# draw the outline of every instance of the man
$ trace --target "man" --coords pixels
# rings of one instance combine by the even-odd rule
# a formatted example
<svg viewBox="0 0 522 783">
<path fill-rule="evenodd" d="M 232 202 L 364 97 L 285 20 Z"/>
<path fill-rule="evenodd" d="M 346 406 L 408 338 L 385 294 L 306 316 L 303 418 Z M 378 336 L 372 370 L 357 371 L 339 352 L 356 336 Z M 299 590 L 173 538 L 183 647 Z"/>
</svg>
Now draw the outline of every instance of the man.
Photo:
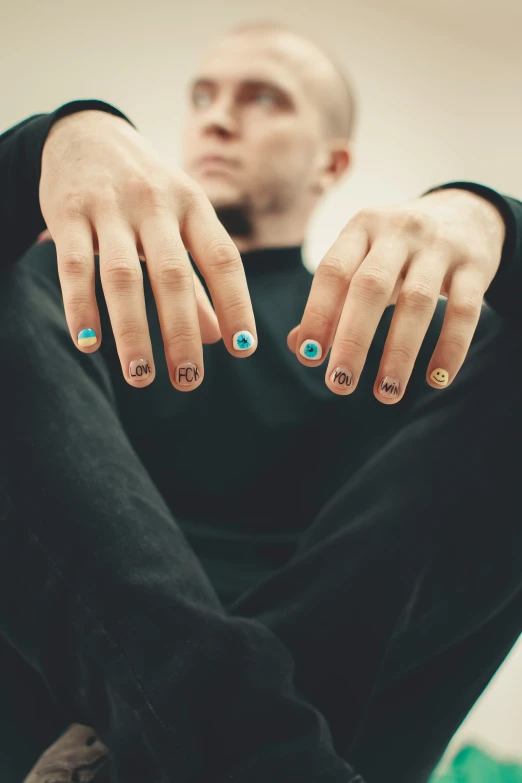
<svg viewBox="0 0 522 783">
<path fill-rule="evenodd" d="M 508 451 L 520 441 L 520 335 L 521 205 L 481 186 L 459 183 L 392 210 L 366 211 L 350 221 L 313 278 L 302 266 L 300 246 L 316 200 L 349 166 L 349 144 L 329 118 L 321 102 L 341 85 L 323 57 L 289 33 L 235 32 L 210 53 L 194 91 L 194 107 L 187 130 L 185 172 L 199 181 L 242 254 L 255 323 L 235 255 L 195 189 L 176 174 L 173 184 L 122 119 L 98 115 L 93 104 L 73 107 L 74 117 L 56 115 L 42 156 L 41 211 L 56 245 L 39 245 L 7 269 L 0 288 L 5 366 L 14 368 L 4 389 L 2 485 L 6 488 L 2 550 L 2 628 L 9 671 L 26 710 L 46 717 L 58 733 L 74 722 L 93 727 L 110 749 L 112 780 L 356 781 L 425 780 L 450 737 L 515 640 L 521 627 L 517 468 Z M 75 725 L 32 771 L 34 781 L 100 779 L 110 771 L 96 734 Z M 179 245 L 180 235 L 196 262 L 194 290 Z M 91 273 L 89 220 L 100 257 Z M 137 255 L 146 258 L 141 299 Z M 217 323 L 199 286 L 212 293 Z M 330 347 L 335 367 L 319 368 Z M 41 218 L 30 225 L 34 238 L 43 227 Z M 30 243 L 11 244 L 13 258 Z M 39 724 L 41 750 L 50 739 Z M 497 313 L 480 306 L 484 294 Z M 217 153 L 227 161 L 201 160 Z"/>
</svg>

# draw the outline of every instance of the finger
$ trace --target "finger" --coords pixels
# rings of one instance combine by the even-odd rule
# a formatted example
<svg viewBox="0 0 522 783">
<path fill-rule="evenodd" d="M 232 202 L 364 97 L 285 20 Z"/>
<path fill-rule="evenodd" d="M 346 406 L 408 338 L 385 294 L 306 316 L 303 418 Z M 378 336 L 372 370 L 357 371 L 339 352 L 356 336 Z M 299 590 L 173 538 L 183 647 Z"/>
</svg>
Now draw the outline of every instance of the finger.
<svg viewBox="0 0 522 783">
<path fill-rule="evenodd" d="M 196 298 L 201 339 L 204 344 L 211 344 L 221 340 L 221 334 L 217 317 L 207 295 L 202 283 L 195 273 L 193 273 L 193 279 L 195 294 Z"/>
<path fill-rule="evenodd" d="M 287 346 L 291 352 L 296 353 L 297 347 L 297 341 L 298 333 L 300 328 L 300 324 L 291 330 L 287 336 Z"/>
<path fill-rule="evenodd" d="M 217 317 L 214 311 L 207 294 L 200 280 L 195 273 L 193 279 L 197 304 L 200 330 L 203 344 L 213 344 L 221 339 L 221 334 Z M 139 240 L 137 246 L 140 260 L 145 261 L 145 256 L 143 248 Z"/>
<path fill-rule="evenodd" d="M 115 215 L 98 215 L 95 227 L 99 249 L 101 281 L 124 377 L 129 384 L 138 387 L 148 386 L 154 379 L 155 370 L 145 305 L 143 283 L 143 276 L 136 247 L 136 239 L 130 224 Z"/>
<path fill-rule="evenodd" d="M 38 244 L 53 241 L 52 237 L 48 229 L 46 229 L 40 233 L 37 238 L 36 243 Z"/>
<path fill-rule="evenodd" d="M 84 353 L 91 353 L 97 350 L 101 343 L 101 330 L 99 313 L 95 293 L 95 273 L 92 228 L 88 218 L 77 216 L 68 218 L 55 230 L 56 238 L 55 243 L 56 247 L 58 272 L 64 305 L 65 316 L 71 336 L 76 346 Z"/>
<path fill-rule="evenodd" d="M 392 244 L 387 240 L 378 240 L 373 244 L 369 253 L 352 278 L 348 292 L 336 330 L 325 380 L 328 387 L 334 392 L 344 394 L 352 393 L 357 386 L 368 352 L 381 318 L 395 288 L 397 280 L 408 258 L 408 247 L 406 238 L 395 238 Z"/>
<path fill-rule="evenodd" d="M 417 255 L 412 261 L 398 297 L 374 386 L 374 395 L 383 404 L 395 404 L 403 397 L 416 360 L 436 308 L 440 292 L 449 264 L 449 259 L 445 254 L 424 252 Z"/>
<path fill-rule="evenodd" d="M 445 388 L 454 380 L 466 357 L 480 317 L 485 287 L 480 277 L 471 269 L 462 267 L 456 270 L 450 283 L 445 314 L 440 336 L 427 371 L 427 382 L 434 388 Z"/>
<path fill-rule="evenodd" d="M 368 249 L 368 236 L 365 230 L 357 224 L 350 223 L 331 247 L 319 265 L 316 271 L 297 337 L 298 360 L 307 366 L 315 366 L 321 363 L 330 347 L 346 298 L 351 279 L 365 257 Z"/>
<path fill-rule="evenodd" d="M 147 261 L 148 270 L 159 318 L 169 373 L 172 384 L 180 391 L 192 391 L 200 385 L 204 376 L 202 343 L 198 317 L 193 268 L 181 238 L 175 217 L 157 214 L 145 218 L 141 221 L 139 229 L 140 237 Z"/>
<path fill-rule="evenodd" d="M 224 342 L 229 352 L 236 357 L 249 357 L 257 348 L 257 337 L 255 320 L 242 261 L 236 246 L 221 223 L 206 196 L 197 195 L 186 213 L 181 228 L 184 243 L 205 279 L 210 292 Z"/>
</svg>

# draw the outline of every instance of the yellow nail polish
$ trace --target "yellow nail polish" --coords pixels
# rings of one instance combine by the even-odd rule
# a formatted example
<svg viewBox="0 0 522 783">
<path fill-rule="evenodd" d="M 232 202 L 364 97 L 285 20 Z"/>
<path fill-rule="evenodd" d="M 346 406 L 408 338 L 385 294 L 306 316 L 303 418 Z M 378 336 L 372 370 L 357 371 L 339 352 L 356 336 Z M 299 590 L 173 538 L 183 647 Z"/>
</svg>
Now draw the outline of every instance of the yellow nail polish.
<svg viewBox="0 0 522 783">
<path fill-rule="evenodd" d="M 97 342 L 97 338 L 95 330 L 91 328 L 86 328 L 81 330 L 78 334 L 78 342 L 79 346 L 84 347 L 88 347 L 95 344 Z"/>
<path fill-rule="evenodd" d="M 449 372 L 446 370 L 441 368 L 437 368 L 432 371 L 430 375 L 430 379 L 439 386 L 447 386 L 449 379 Z"/>
</svg>

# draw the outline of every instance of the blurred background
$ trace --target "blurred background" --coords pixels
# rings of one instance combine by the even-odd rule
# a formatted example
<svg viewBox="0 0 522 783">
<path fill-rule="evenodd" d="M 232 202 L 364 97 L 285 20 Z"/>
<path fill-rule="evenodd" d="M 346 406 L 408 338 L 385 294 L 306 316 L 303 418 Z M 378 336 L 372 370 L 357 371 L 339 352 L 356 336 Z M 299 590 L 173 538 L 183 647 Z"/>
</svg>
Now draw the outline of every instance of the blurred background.
<svg viewBox="0 0 522 783">
<path fill-rule="evenodd" d="M 405 201 L 442 182 L 461 178 L 485 183 L 507 194 L 522 198 L 522 0 L 323 0 L 319 3 L 293 0 L 257 0 L 216 3 L 211 0 L 176 3 L 163 0 L 92 0 L 80 3 L 73 0 L 48 0 L 44 3 L 0 0 L 0 131 L 35 113 L 51 111 L 69 99 L 99 98 L 120 107 L 170 162 L 179 163 L 182 125 L 187 104 L 187 84 L 212 38 L 241 22 L 266 20 L 286 23 L 324 46 L 345 66 L 354 86 L 358 105 L 352 169 L 340 187 L 323 202 L 312 223 L 305 249 L 306 262 L 312 270 L 350 217 L 365 206 Z M 520 641 L 448 748 L 441 770 L 465 743 L 478 746 L 496 758 L 522 762 L 522 645 Z"/>
</svg>

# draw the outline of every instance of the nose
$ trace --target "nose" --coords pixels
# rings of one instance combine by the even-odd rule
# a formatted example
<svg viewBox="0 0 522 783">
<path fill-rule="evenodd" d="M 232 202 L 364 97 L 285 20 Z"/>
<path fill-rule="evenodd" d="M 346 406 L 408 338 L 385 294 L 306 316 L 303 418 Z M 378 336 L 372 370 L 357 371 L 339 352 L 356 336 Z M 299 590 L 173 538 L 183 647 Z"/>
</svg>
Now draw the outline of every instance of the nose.
<svg viewBox="0 0 522 783">
<path fill-rule="evenodd" d="M 202 130 L 205 135 L 215 135 L 226 138 L 236 135 L 238 131 L 238 124 L 234 109 L 233 98 L 225 95 L 216 98 L 205 112 L 202 125 Z"/>
</svg>

